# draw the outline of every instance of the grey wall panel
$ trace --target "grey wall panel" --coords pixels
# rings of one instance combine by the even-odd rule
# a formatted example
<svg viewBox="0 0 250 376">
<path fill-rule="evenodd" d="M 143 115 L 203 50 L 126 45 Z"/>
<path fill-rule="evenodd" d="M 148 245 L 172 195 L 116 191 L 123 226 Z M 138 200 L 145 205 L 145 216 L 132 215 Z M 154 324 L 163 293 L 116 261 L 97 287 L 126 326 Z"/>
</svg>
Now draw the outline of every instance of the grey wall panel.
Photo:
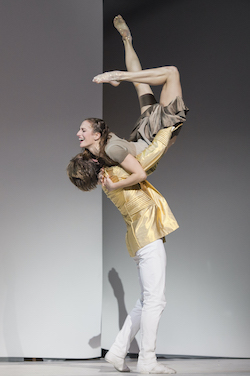
<svg viewBox="0 0 250 376">
<path fill-rule="evenodd" d="M 123 46 L 119 35 L 112 25 L 112 18 L 120 12 L 131 27 L 134 44 L 144 68 L 175 64 L 180 70 L 185 102 L 190 108 L 187 123 L 180 134 L 178 142 L 167 154 L 150 180 L 166 198 L 180 225 L 180 229 L 167 237 L 166 249 L 168 257 L 167 278 L 167 306 L 161 321 L 157 345 L 157 353 L 169 354 L 241 357 L 250 357 L 250 328 L 249 324 L 250 308 L 249 295 L 250 277 L 249 268 L 250 262 L 248 225 L 249 221 L 249 134 L 248 119 L 249 63 L 250 55 L 248 45 L 249 26 L 248 17 L 250 4 L 245 1 L 203 1 L 197 0 L 156 2 L 138 1 L 131 4 L 116 4 L 111 0 L 104 2 L 105 26 L 104 51 L 104 70 L 125 69 L 123 58 Z M 109 349 L 119 328 L 119 317 L 132 308 L 139 292 L 135 267 L 127 254 L 125 243 L 125 227 L 119 213 L 105 197 L 104 204 L 104 301 L 102 346 Z M 113 131 L 126 139 L 139 113 L 136 95 L 131 84 L 125 83 L 116 88 L 104 86 L 104 116 Z M 119 307 L 108 274 L 113 268 L 117 271 L 123 286 L 124 296 L 120 288 Z M 113 270 L 114 279 L 118 279 Z"/>
<path fill-rule="evenodd" d="M 1 148 L 0 152 L 1 174 L 1 227 L 0 298 L 0 357 L 88 358 L 100 355 L 100 335 L 102 282 L 102 242 L 101 193 L 99 189 L 88 194 L 78 191 L 69 181 L 66 174 L 67 162 L 80 150 L 76 134 L 82 120 L 90 115 L 102 116 L 102 89 L 91 82 L 93 76 L 102 69 L 102 0 L 72 0 L 36 1 L 24 0 L 20 2 L 12 1 L 0 1 L 1 52 Z"/>
</svg>

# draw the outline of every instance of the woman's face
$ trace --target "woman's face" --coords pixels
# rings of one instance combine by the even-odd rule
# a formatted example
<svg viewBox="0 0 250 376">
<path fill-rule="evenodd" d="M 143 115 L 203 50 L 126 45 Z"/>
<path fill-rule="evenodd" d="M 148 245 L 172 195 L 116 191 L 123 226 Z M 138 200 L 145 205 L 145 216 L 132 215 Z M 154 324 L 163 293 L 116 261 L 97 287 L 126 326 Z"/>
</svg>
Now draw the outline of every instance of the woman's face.
<svg viewBox="0 0 250 376">
<path fill-rule="evenodd" d="M 77 133 L 78 138 L 79 138 L 81 148 L 88 148 L 93 145 L 98 141 L 100 134 L 98 133 L 94 133 L 93 130 L 91 123 L 87 120 L 85 120 L 81 125 L 79 130 Z"/>
</svg>

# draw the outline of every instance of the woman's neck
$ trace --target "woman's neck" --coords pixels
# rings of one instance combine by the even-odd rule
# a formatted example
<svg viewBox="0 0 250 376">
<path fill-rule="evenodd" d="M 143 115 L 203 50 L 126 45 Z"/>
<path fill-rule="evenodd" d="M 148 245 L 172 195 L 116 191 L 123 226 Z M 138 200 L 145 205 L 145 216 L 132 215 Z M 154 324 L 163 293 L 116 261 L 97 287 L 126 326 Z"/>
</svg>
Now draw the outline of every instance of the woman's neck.
<svg viewBox="0 0 250 376">
<path fill-rule="evenodd" d="M 91 146 L 87 148 L 93 155 L 98 156 L 99 156 L 100 149 L 99 144 L 98 142 L 97 144 L 91 145 Z"/>
</svg>

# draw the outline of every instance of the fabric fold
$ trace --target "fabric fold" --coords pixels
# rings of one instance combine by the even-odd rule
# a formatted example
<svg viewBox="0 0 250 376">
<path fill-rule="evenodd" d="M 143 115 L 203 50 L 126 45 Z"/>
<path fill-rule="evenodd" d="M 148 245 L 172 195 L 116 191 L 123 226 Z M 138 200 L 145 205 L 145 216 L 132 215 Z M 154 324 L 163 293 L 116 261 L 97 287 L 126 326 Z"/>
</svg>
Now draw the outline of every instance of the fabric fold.
<svg viewBox="0 0 250 376">
<path fill-rule="evenodd" d="M 186 120 L 186 115 L 189 110 L 186 106 L 182 98 L 178 96 L 171 102 L 165 107 L 158 103 L 151 106 L 141 115 L 137 121 L 133 130 L 130 136 L 129 141 L 137 141 L 142 138 L 147 144 L 151 144 L 153 139 L 160 129 L 171 127 L 178 127 L 178 133 L 180 132 L 181 126 Z M 176 136 L 177 132 L 174 132 Z"/>
</svg>

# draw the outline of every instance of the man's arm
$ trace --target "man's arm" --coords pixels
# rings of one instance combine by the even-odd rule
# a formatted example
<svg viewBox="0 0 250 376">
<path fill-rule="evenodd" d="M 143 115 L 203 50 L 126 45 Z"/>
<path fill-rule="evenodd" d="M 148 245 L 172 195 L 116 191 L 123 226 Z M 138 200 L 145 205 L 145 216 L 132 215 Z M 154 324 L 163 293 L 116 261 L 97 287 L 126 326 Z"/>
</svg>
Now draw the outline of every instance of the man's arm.
<svg viewBox="0 0 250 376">
<path fill-rule="evenodd" d="M 167 150 L 170 145 L 171 141 L 172 131 L 172 127 L 168 127 L 168 128 L 161 129 L 154 138 L 151 145 L 150 145 L 142 152 L 138 155 L 137 155 L 136 159 L 139 161 L 143 168 L 146 172 L 155 166 L 160 159 Z"/>
<path fill-rule="evenodd" d="M 172 127 L 168 127 L 160 130 L 154 138 L 151 144 L 142 152 L 135 157 L 140 163 L 141 166 L 148 175 L 153 172 L 156 168 L 158 162 L 164 154 L 172 144 L 172 138 L 171 140 L 172 132 L 176 129 L 172 129 Z M 115 180 L 117 182 L 121 181 L 126 181 L 126 177 L 124 180 L 124 174 L 127 175 L 125 170 L 119 166 L 113 166 L 104 170 L 108 173 L 108 175 L 104 172 L 101 179 L 103 188 L 105 192 L 113 190 L 111 186 L 111 190 L 109 186 L 113 184 L 113 178 L 110 179 L 109 175 L 111 172 L 111 176 L 119 176 L 123 170 L 123 178 Z"/>
</svg>

